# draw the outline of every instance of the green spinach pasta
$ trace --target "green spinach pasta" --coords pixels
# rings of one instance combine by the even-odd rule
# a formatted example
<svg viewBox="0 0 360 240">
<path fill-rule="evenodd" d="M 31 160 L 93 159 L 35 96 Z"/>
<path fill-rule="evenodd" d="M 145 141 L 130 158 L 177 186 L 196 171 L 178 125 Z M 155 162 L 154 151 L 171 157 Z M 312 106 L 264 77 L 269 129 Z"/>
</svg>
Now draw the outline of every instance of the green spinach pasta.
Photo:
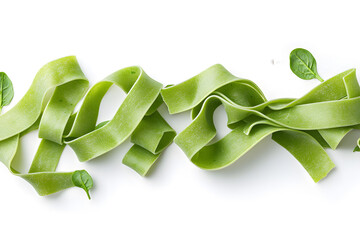
<svg viewBox="0 0 360 240">
<path fill-rule="evenodd" d="M 360 127 L 360 88 L 353 68 L 324 81 L 318 74 L 314 57 L 306 49 L 295 49 L 290 55 L 290 69 L 301 78 L 307 80 L 315 78 L 323 82 L 299 99 L 279 99 L 267 100 L 260 89 L 254 82 L 234 76 L 222 66 L 218 64 L 179 84 L 165 87 L 150 77 L 139 67 L 128 67 L 115 72 L 88 89 L 89 83 L 82 71 L 75 57 L 70 56 L 56 60 L 47 64 L 39 70 L 26 94 L 13 108 L 0 116 L 0 136 L 0 161 L 14 174 L 28 181 L 40 195 L 48 195 L 74 186 L 83 188 L 90 199 L 89 191 L 93 185 L 92 177 L 84 170 L 77 170 L 73 172 L 55 172 L 65 146 L 71 147 L 81 162 L 89 161 L 110 151 L 129 138 L 133 144 L 123 159 L 123 163 L 144 177 L 162 152 L 174 141 L 194 164 L 202 169 L 213 170 L 224 168 L 237 160 L 265 137 L 271 135 L 273 140 L 290 152 L 300 163 L 316 183 L 324 177 L 335 167 L 324 148 L 335 149 L 346 134 L 351 130 Z M 41 141 L 28 173 L 20 173 L 13 165 L 13 160 L 21 142 L 21 137 L 29 132 L 37 129 Z M 100 104 L 107 91 L 114 85 L 119 87 L 127 94 L 111 121 L 97 123 Z M 156 109 L 164 103 L 172 115 L 190 110 L 192 121 L 190 125 L 177 134 Z M 214 110 L 221 105 L 224 106 L 227 116 L 227 126 L 232 130 L 229 134 L 214 143 L 210 143 L 217 134 L 213 121 Z M 13 94 L 12 83 L 5 73 L 1 73 L 0 78 L 1 107 L 9 104 Z M 82 106 L 74 113 L 75 106 L 83 99 Z M 357 146 L 354 151 L 360 150 Z"/>
</svg>

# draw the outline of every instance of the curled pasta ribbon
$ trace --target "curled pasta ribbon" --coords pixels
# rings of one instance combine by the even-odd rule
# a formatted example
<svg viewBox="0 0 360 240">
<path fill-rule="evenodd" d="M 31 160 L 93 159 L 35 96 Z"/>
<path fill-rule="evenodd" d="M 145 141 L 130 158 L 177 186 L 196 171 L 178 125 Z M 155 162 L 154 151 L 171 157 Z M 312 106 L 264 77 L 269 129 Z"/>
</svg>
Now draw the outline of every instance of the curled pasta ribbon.
<svg viewBox="0 0 360 240">
<path fill-rule="evenodd" d="M 142 175 L 146 174 L 159 155 L 172 141 L 176 134 L 174 130 L 169 126 L 156 109 L 162 102 L 160 92 L 162 85 L 152 79 L 139 67 L 130 67 L 117 71 L 96 84 L 89 90 L 80 109 L 75 118 L 71 130 L 65 137 L 65 143 L 71 147 L 77 155 L 79 160 L 83 162 L 97 157 L 113 149 L 131 136 L 131 141 L 135 144 L 126 155 L 123 162 Z M 99 128 L 96 128 L 96 123 L 98 116 L 98 112 L 101 101 L 105 94 L 112 85 L 120 87 L 127 95 L 123 102 L 112 119 Z"/>
<path fill-rule="evenodd" d="M 203 169 L 212 170 L 224 168 L 237 160 L 266 136 L 272 135 L 272 139 L 290 152 L 302 165 L 307 171 L 315 182 L 325 177 L 334 165 L 323 147 L 330 147 L 335 149 L 343 137 L 360 123 L 360 88 L 356 78 L 354 69 L 346 71 L 324 82 L 299 99 L 277 99 L 268 101 L 257 85 L 251 81 L 234 76 L 221 65 L 214 65 L 198 75 L 180 84 L 163 89 L 161 94 L 165 103 L 172 114 L 190 110 L 193 121 L 187 128 L 177 135 L 174 141 L 184 152 L 193 163 Z M 228 127 L 233 130 L 222 139 L 214 143 L 208 144 L 216 135 L 216 131 L 213 121 L 213 113 L 220 104 L 224 106 L 228 119 Z"/>
<path fill-rule="evenodd" d="M 360 89 L 354 69 L 343 72 L 322 83 L 300 98 L 296 99 L 283 98 L 268 101 L 257 85 L 251 81 L 234 76 L 221 65 L 215 65 L 196 76 L 180 84 L 163 88 L 161 84 L 151 78 L 139 67 L 128 67 L 115 72 L 96 84 L 88 90 L 89 83 L 81 70 L 75 57 L 65 57 L 46 64 L 37 74 L 29 90 L 14 108 L 0 116 L 0 124 L 7 127 L 0 128 L 0 159 L 12 173 L 28 181 L 40 195 L 46 195 L 75 186 L 83 188 L 87 194 L 92 185 L 92 179 L 85 170 L 70 172 L 55 172 L 66 144 L 72 148 L 82 163 L 98 157 L 113 149 L 129 138 L 133 144 L 123 159 L 123 163 L 133 169 L 141 175 L 145 176 L 167 146 L 174 140 L 197 167 L 209 170 L 224 168 L 238 159 L 265 137 L 271 134 L 273 140 L 289 151 L 303 166 L 316 183 L 325 176 L 335 166 L 324 149 L 330 147 L 334 150 L 348 132 L 360 126 Z M 41 141 L 28 173 L 21 173 L 15 169 L 13 162 L 22 136 L 38 128 Z M 111 120 L 97 124 L 100 104 L 107 91 L 113 85 L 121 88 L 127 95 Z M 174 114 L 191 110 L 192 123 L 178 135 L 164 119 L 157 110 L 163 102 L 167 105 L 170 113 Z M 224 106 L 228 119 L 227 125 L 232 131 L 219 141 L 209 144 L 216 134 L 213 118 L 214 111 L 220 104 Z M 75 107 L 82 98 L 85 98 L 78 112 L 74 113 Z"/>
<path fill-rule="evenodd" d="M 70 187 L 77 186 L 85 189 L 90 180 L 92 185 L 92 179 L 85 170 L 70 172 L 55 172 L 55 171 L 64 148 L 67 144 L 74 150 L 80 161 L 87 161 L 97 157 L 113 149 L 130 136 L 134 145 L 126 155 L 123 162 L 132 168 L 140 174 L 145 175 L 164 149 L 171 143 L 176 134 L 157 111 L 163 100 L 159 96 L 162 85 L 152 79 L 139 67 L 130 67 L 117 71 L 95 85 L 87 92 L 89 83 L 81 70 L 75 57 L 65 57 L 49 63 L 39 70 L 30 88 L 23 98 L 11 110 L 0 116 L 0 122 L 4 127 L 0 129 L 0 159 L 12 173 L 28 181 L 40 195 L 48 195 Z M 13 167 L 13 160 L 19 146 L 21 136 L 35 129 L 39 129 L 39 136 L 42 140 L 28 172 L 22 174 Z M 111 121 L 96 125 L 101 100 L 112 85 L 116 85 L 125 91 L 127 95 Z M 85 96 L 84 102 L 77 113 L 73 113 L 75 106 Z M 77 179 L 85 181 L 78 184 Z M 154 129 L 149 126 L 156 126 Z M 83 179 L 84 175 L 87 179 Z"/>
</svg>

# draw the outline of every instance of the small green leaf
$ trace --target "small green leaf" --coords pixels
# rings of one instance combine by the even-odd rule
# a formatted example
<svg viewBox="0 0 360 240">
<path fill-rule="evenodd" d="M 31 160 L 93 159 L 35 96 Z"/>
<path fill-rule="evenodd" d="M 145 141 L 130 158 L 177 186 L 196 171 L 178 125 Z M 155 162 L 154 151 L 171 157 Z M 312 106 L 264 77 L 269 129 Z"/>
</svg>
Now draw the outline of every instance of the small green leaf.
<svg viewBox="0 0 360 240">
<path fill-rule="evenodd" d="M 100 128 L 104 126 L 108 123 L 109 123 L 109 119 L 108 121 L 104 121 L 100 123 L 97 125 L 96 124 L 95 130 Z"/>
<path fill-rule="evenodd" d="M 74 184 L 74 185 L 83 189 L 84 189 L 89 199 L 91 199 L 89 192 L 89 191 L 93 186 L 93 181 L 90 175 L 84 170 L 77 170 L 79 171 L 75 171 L 72 176 L 72 181 Z"/>
<path fill-rule="evenodd" d="M 360 152 L 360 148 L 357 144 L 353 151 L 354 152 Z"/>
<path fill-rule="evenodd" d="M 0 107 L 2 107 L 8 105 L 9 105 L 13 98 L 14 94 L 13 86 L 11 81 L 8 76 L 4 72 L 0 72 Z"/>
<path fill-rule="evenodd" d="M 299 77 L 300 78 L 305 80 L 309 80 L 317 78 L 318 80 L 322 82 L 324 81 L 319 75 L 317 71 L 317 66 L 316 61 L 312 54 L 308 51 L 306 49 L 298 48 L 293 50 L 290 54 L 290 67 L 293 73 Z"/>
</svg>

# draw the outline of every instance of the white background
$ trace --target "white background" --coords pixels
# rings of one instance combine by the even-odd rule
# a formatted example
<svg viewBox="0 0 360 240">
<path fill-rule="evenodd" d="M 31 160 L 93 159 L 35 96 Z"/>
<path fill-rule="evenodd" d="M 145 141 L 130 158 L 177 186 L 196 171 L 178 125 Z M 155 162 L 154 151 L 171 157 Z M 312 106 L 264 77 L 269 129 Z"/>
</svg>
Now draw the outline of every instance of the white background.
<svg viewBox="0 0 360 240">
<path fill-rule="evenodd" d="M 360 154 L 351 152 L 360 133 L 355 131 L 345 138 L 336 151 L 327 150 L 337 167 L 326 178 L 315 184 L 298 162 L 285 150 L 267 138 L 234 164 L 220 171 L 206 172 L 193 165 L 175 144 L 167 149 L 148 177 L 142 178 L 120 162 L 130 145 L 129 141 L 104 156 L 87 163 L 79 163 L 70 148 L 65 150 L 58 171 L 85 169 L 93 176 L 96 186 L 91 192 L 92 200 L 88 201 L 82 189 L 74 188 L 46 197 L 39 197 L 31 186 L 20 178 L 11 175 L 4 166 L 0 166 L 0 239 L 15 239 L 36 237 L 40 239 L 305 239 L 359 239 L 360 199 Z M 0 71 L 5 71 L 14 82 L 15 96 L 11 106 L 3 109 L 8 111 L 24 95 L 40 66 L 52 60 L 69 55 L 76 55 L 84 72 L 93 84 L 118 69 L 139 64 L 152 77 L 163 84 L 180 83 L 216 63 L 221 63 L 235 75 L 253 80 L 260 86 L 269 99 L 281 97 L 299 97 L 317 85 L 317 81 L 302 81 L 292 74 L 289 68 L 288 56 L 292 49 L 300 47 L 310 50 L 317 60 L 319 74 L 325 79 L 347 69 L 360 66 L 359 4 L 355 1 L 194 1 L 102 1 L 0 1 Z M 125 96 L 119 89 L 112 88 L 101 106 L 100 120 L 110 119 Z M 35 132 L 24 137 L 19 157 L 26 162 L 17 165 L 24 171 L 28 168 L 39 143 Z M 170 116 L 163 105 L 160 110 L 178 132 L 190 124 L 189 113 Z M 228 132 L 223 108 L 215 112 L 215 120 L 220 137 Z"/>
</svg>

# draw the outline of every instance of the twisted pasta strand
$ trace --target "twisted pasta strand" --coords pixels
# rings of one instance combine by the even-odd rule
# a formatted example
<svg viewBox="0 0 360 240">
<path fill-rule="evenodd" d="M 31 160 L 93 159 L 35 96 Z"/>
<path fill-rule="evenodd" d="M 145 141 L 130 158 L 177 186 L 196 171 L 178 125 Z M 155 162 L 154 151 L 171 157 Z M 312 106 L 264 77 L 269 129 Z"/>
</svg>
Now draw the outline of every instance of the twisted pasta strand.
<svg viewBox="0 0 360 240">
<path fill-rule="evenodd" d="M 175 143 L 181 148 L 194 164 L 204 169 L 211 170 L 219 169 L 228 166 L 244 154 L 265 137 L 272 134 L 275 141 L 285 148 L 303 165 L 315 182 L 325 177 L 334 165 L 323 148 L 329 146 L 335 148 L 344 136 L 360 122 L 360 114 L 357 110 L 360 106 L 360 88 L 356 78 L 354 69 L 346 71 L 324 82 L 299 99 L 278 99 L 267 101 L 265 97 L 256 84 L 248 80 L 237 78 L 220 65 L 215 65 L 198 75 L 182 83 L 162 90 L 162 96 L 171 113 L 176 113 L 192 109 L 193 122 L 189 126 L 176 136 Z M 227 136 L 213 144 L 208 144 L 216 135 L 216 130 L 213 121 L 213 113 L 220 104 L 224 106 L 228 119 L 228 126 L 233 129 Z M 178 101 L 174 96 L 184 95 L 184 100 Z"/>
<path fill-rule="evenodd" d="M 15 107 L 0 117 L 0 123 L 15 123 L 0 130 L 0 159 L 12 173 L 23 178 L 32 184 L 36 191 L 41 195 L 47 195 L 74 186 L 79 186 L 74 180 L 78 171 L 65 173 L 55 172 L 55 171 L 64 148 L 67 144 L 74 150 L 80 161 L 87 161 L 97 157 L 109 151 L 120 144 L 132 134 L 131 140 L 134 144 L 124 159 L 124 163 L 144 176 L 163 150 L 171 143 L 176 134 L 157 111 L 157 107 L 163 102 L 159 94 L 163 85 L 151 79 L 140 67 L 130 67 L 117 71 L 92 87 L 87 93 L 83 103 L 78 113 L 73 114 L 75 106 L 84 96 L 88 87 L 88 83 L 77 62 L 75 57 L 67 57 L 48 63 L 38 72 L 29 90 Z M 28 173 L 22 175 L 14 169 L 12 162 L 18 148 L 20 136 L 39 128 L 39 136 L 42 140 Z M 96 126 L 100 104 L 105 94 L 112 85 L 116 85 L 128 94 L 113 118 L 101 126 Z M 51 98 L 47 101 L 44 97 L 51 91 L 53 91 Z M 86 174 L 87 180 L 92 181 L 90 176 L 82 171 L 82 175 Z M 149 130 L 149 126 L 157 127 Z"/>
<path fill-rule="evenodd" d="M 81 163 L 96 158 L 113 149 L 130 137 L 133 145 L 123 159 L 123 163 L 133 169 L 144 177 L 163 151 L 174 141 L 194 164 L 202 169 L 211 170 L 223 168 L 233 163 L 269 134 L 272 139 L 290 152 L 303 166 L 315 182 L 325 177 L 334 165 L 324 148 L 330 147 L 334 149 L 348 132 L 360 125 L 360 89 L 354 69 L 343 72 L 322 83 L 299 99 L 281 99 L 267 100 L 261 90 L 254 82 L 234 76 L 222 66 L 218 64 L 179 84 L 163 88 L 162 84 L 152 79 L 139 67 L 128 67 L 115 72 L 96 84 L 87 91 L 89 84 L 74 56 L 59 59 L 49 63 L 39 70 L 29 90 L 14 108 L 0 116 L 0 124 L 7 127 L 0 128 L 0 159 L 12 173 L 28 181 L 40 195 L 47 195 L 75 186 L 83 188 L 87 193 L 92 186 L 92 179 L 85 170 L 70 172 L 55 172 L 65 146 L 69 145 L 74 151 Z M 39 128 L 39 136 L 42 140 L 36 153 L 28 173 L 21 173 L 14 168 L 13 160 L 19 146 L 21 136 Z M 111 120 L 97 124 L 100 104 L 107 91 L 114 85 L 121 88 L 127 95 Z M 193 122 L 178 135 L 156 109 L 163 103 L 167 105 L 170 113 L 174 114 L 190 110 Z M 233 131 L 215 143 L 209 144 L 216 134 L 213 118 L 214 111 L 220 105 L 224 106 L 228 120 L 227 125 Z M 75 107 L 84 96 L 84 100 L 78 112 L 74 113 Z"/>
</svg>

